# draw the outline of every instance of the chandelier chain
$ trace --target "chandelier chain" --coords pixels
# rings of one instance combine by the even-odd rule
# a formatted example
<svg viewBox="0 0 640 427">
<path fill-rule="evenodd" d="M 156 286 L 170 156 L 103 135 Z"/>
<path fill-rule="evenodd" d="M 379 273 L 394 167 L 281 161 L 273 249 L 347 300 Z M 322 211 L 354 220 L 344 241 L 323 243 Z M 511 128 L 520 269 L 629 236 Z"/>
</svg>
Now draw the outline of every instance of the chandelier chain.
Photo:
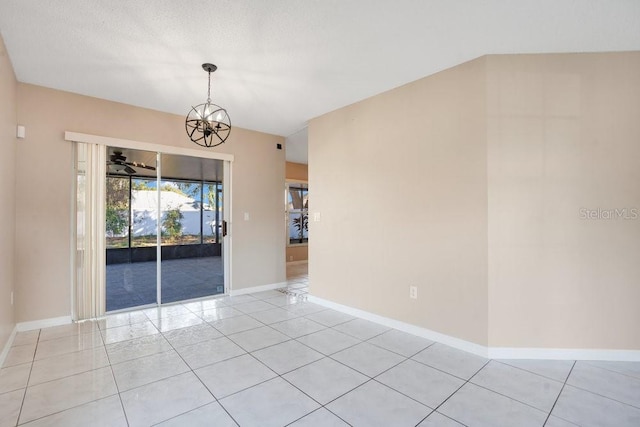
<svg viewBox="0 0 640 427">
<path fill-rule="evenodd" d="M 207 104 L 210 104 L 211 102 L 210 94 L 211 90 L 211 71 L 208 71 L 208 93 Z"/>
</svg>

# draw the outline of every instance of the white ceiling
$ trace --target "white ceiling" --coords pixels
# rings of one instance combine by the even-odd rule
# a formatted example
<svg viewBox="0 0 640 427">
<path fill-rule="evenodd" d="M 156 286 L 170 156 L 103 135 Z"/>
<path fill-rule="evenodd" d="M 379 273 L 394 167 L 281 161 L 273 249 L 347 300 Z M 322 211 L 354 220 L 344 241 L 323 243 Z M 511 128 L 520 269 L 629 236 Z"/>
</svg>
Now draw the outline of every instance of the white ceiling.
<svg viewBox="0 0 640 427">
<path fill-rule="evenodd" d="M 0 5 L 0 29 L 19 81 L 183 115 L 195 104 L 206 101 L 206 73 L 200 68 L 203 62 L 214 62 L 220 69 L 213 75 L 212 100 L 228 109 L 233 125 L 288 137 L 300 131 L 311 118 L 485 54 L 504 53 L 581 52 L 640 50 L 640 0 L 297 0 L 58 0 L 1 0 Z"/>
</svg>

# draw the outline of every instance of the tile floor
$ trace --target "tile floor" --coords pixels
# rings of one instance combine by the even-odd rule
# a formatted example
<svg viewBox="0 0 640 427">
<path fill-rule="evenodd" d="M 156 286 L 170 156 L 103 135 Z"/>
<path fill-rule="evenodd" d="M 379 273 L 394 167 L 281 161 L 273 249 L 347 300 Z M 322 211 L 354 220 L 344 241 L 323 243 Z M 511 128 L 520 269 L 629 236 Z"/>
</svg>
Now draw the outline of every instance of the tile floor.
<svg viewBox="0 0 640 427">
<path fill-rule="evenodd" d="M 291 280 L 286 292 L 272 291 L 236 297 L 226 297 L 113 315 L 101 320 L 19 333 L 0 373 L 0 426 L 62 426 L 286 426 L 577 426 L 640 426 L 640 363 L 489 360 L 310 303 L 306 299 L 306 272 L 303 265 L 290 267 Z"/>
</svg>

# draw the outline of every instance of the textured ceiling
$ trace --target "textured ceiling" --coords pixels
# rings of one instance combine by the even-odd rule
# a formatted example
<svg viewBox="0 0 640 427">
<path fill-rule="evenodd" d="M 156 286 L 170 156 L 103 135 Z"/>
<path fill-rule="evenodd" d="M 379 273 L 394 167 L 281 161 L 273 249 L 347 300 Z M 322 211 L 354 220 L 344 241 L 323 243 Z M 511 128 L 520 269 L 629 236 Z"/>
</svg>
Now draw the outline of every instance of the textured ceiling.
<svg viewBox="0 0 640 427">
<path fill-rule="evenodd" d="M 232 0 L 108 0 L 1 0 L 0 5 L 0 29 L 19 81 L 184 115 L 192 105 L 206 101 L 206 74 L 199 65 L 211 61 L 219 67 L 212 80 L 212 100 L 228 109 L 234 125 L 288 137 L 299 132 L 311 118 L 485 54 L 506 53 L 581 52 L 640 50 L 640 0 L 479 0 Z"/>
</svg>

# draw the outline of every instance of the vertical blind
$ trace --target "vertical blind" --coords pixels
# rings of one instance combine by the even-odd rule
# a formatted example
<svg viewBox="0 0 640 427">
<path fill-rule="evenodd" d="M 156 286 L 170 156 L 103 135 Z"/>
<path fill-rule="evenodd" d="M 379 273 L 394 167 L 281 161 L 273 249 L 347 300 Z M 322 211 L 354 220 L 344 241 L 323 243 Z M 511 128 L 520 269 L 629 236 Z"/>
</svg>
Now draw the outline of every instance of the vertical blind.
<svg viewBox="0 0 640 427">
<path fill-rule="evenodd" d="M 106 306 L 105 293 L 105 185 L 106 167 L 106 146 L 102 145 L 86 143 L 75 143 L 76 189 L 75 269 L 74 320 L 82 320 L 95 318 L 104 315 Z"/>
</svg>

